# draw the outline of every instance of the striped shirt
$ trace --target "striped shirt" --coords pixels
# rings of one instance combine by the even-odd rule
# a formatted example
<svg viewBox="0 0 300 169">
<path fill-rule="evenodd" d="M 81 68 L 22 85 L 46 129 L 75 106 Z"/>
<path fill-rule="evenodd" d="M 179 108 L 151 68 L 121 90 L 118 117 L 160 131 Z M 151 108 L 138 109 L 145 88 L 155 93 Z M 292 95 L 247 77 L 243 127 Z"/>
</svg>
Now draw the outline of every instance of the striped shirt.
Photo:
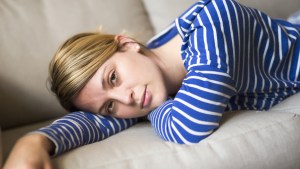
<svg viewBox="0 0 300 169">
<path fill-rule="evenodd" d="M 179 34 L 182 39 L 181 52 L 183 63 L 188 73 L 183 81 L 180 89 L 174 98 L 167 101 L 148 114 L 148 118 L 158 135 L 167 141 L 183 144 L 192 144 L 200 142 L 218 128 L 220 119 L 225 111 L 246 109 L 253 110 L 266 110 L 293 94 L 299 92 L 300 80 L 300 27 L 282 20 L 272 19 L 265 14 L 255 9 L 244 6 L 232 0 L 203 0 L 194 4 L 181 15 L 164 31 L 150 40 L 148 44 L 148 48 L 156 48 L 166 43 L 175 36 Z M 43 134 L 53 141 L 56 147 L 55 155 L 79 146 L 102 140 L 138 122 L 138 119 L 121 119 L 91 114 L 84 112 L 74 112 L 35 132 Z"/>
</svg>

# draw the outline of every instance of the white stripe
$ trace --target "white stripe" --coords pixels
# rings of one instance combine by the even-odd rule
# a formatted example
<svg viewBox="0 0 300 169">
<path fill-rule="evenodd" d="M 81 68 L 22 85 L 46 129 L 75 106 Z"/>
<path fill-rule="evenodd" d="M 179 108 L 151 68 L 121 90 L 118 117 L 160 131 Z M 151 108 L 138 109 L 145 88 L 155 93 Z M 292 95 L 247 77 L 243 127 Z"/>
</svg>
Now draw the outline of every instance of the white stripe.
<svg viewBox="0 0 300 169">
<path fill-rule="evenodd" d="M 218 45 L 218 42 L 216 29 L 214 23 L 214 21 L 213 21 L 209 12 L 207 8 L 207 7 L 202 8 L 204 9 L 205 13 L 206 13 L 210 23 L 212 26 L 213 31 L 214 43 L 215 47 L 218 66 L 216 67 L 220 68 L 221 66 L 221 60 L 219 54 L 219 49 L 217 45 Z"/>
<path fill-rule="evenodd" d="M 269 74 L 273 65 L 274 59 L 275 55 L 274 57 L 275 53 L 273 52 L 275 52 L 273 49 L 271 59 L 268 70 L 268 72 Z M 268 23 L 270 27 L 271 25 L 270 18 L 268 18 Z M 275 38 L 273 34 L 273 31 L 271 31 L 272 37 L 274 40 L 275 42 Z M 276 45 L 274 42 L 273 47 L 275 50 L 276 48 L 275 44 Z"/>
<path fill-rule="evenodd" d="M 271 31 L 272 37 L 275 42 L 273 45 L 273 52 L 271 61 L 269 67 L 269 75 L 271 72 L 271 70 L 273 66 L 276 66 L 274 65 L 275 53 L 276 48 L 277 50 L 276 46 L 277 40 L 276 42 L 275 36 L 273 31 Z M 276 85 L 276 87 L 277 89 L 280 85 L 277 80 L 273 77 L 271 77 L 274 81 Z M 271 20 L 268 16 L 268 23 L 270 28 L 272 28 L 271 21 Z"/>
<path fill-rule="evenodd" d="M 197 58 L 197 64 L 201 63 L 200 62 L 201 56 L 201 54 L 198 48 L 198 31 L 194 31 L 194 40 L 195 38 L 194 43 L 194 49 L 196 50 L 197 54 L 195 55 Z M 191 65 L 190 63 L 189 65 Z"/>
<path fill-rule="evenodd" d="M 199 112 L 200 113 L 211 115 L 220 116 L 221 118 L 222 114 L 221 113 L 215 112 L 210 111 L 199 108 L 181 99 L 177 98 L 175 98 L 175 101 L 177 101 L 194 110 L 195 111 Z"/>
<path fill-rule="evenodd" d="M 282 76 L 284 76 L 284 73 L 288 73 L 288 70 L 287 72 L 282 71 L 281 74 L 281 78 L 286 80 L 288 79 L 288 74 L 286 75 L 287 77 L 286 79 Z M 288 40 L 288 46 L 289 50 L 291 47 L 291 43 L 289 39 Z M 285 59 L 284 63 L 284 67 L 286 67 L 287 61 L 289 59 Z"/>
<path fill-rule="evenodd" d="M 65 133 L 68 133 L 70 137 L 65 137 L 65 140 L 68 140 L 69 145 L 68 149 L 71 149 L 72 143 L 75 145 L 76 145 L 76 143 L 73 136 L 70 132 L 66 127 L 62 125 L 61 127 L 61 131 Z"/>
<path fill-rule="evenodd" d="M 181 18 L 183 21 L 189 24 L 193 23 L 192 22 L 186 18 L 190 15 L 192 14 L 190 13 L 193 13 L 198 6 L 199 8 L 199 5 L 196 5 L 194 6 L 190 9 L 188 9 L 190 10 L 185 12 L 185 13 Z"/>
<path fill-rule="evenodd" d="M 237 34 L 238 44 L 237 42 L 238 46 L 238 52 L 237 56 L 238 54 L 237 61 L 238 59 L 237 63 L 233 63 L 238 66 L 236 70 L 237 70 L 236 78 L 233 78 L 239 83 L 241 82 L 240 77 L 240 72 L 241 60 L 242 53 L 241 46 L 242 45 L 241 40 L 240 24 L 239 19 L 240 15 L 241 14 L 237 12 L 236 5 L 231 1 L 230 1 L 233 5 L 237 19 L 236 19 L 238 35 Z M 237 6 L 237 8 L 238 6 L 241 11 L 241 8 L 238 4 Z M 237 90 L 240 91 L 240 89 Z M 240 83 L 239 85 L 241 85 Z"/>
<path fill-rule="evenodd" d="M 209 65 L 211 61 L 210 56 L 209 50 L 208 50 L 207 35 L 206 37 L 207 33 L 207 28 L 204 26 L 203 25 L 204 25 L 199 15 L 197 15 L 197 19 L 201 27 L 202 26 L 204 27 L 202 27 L 203 31 L 203 35 L 202 35 L 204 43 L 205 53 L 207 61 L 208 66 Z"/>
<path fill-rule="evenodd" d="M 225 83 L 214 80 L 213 80 L 206 78 L 195 76 L 190 76 L 186 78 L 187 80 L 190 79 L 196 79 L 204 81 L 206 81 L 216 84 L 221 85 L 230 89 L 234 91 L 235 93 L 236 89 L 235 88 Z"/>
<path fill-rule="evenodd" d="M 185 27 L 180 27 L 183 32 L 187 33 L 189 30 L 184 28 Z M 189 35 L 185 34 L 185 38 L 186 37 Z"/>
<path fill-rule="evenodd" d="M 165 132 L 170 134 L 172 138 L 175 143 L 179 143 L 178 142 L 174 137 L 171 127 L 171 122 L 169 118 L 168 123 L 168 130 L 165 131 Z"/>
<path fill-rule="evenodd" d="M 89 122 L 85 120 L 86 118 L 83 113 L 83 111 L 81 114 L 77 114 L 73 116 L 69 117 L 69 119 L 71 119 L 75 121 L 76 121 L 79 126 L 80 126 L 78 123 L 80 121 L 86 129 L 87 129 L 89 138 L 88 138 L 90 141 L 91 137 L 90 139 L 91 133 L 87 125 L 87 124 L 91 124 Z M 79 117 L 74 119 L 73 119 L 74 117 Z"/>
<path fill-rule="evenodd" d="M 83 136 L 82 129 L 78 126 L 80 126 L 77 121 L 73 120 L 69 118 L 67 119 L 63 119 L 61 122 L 60 120 L 54 123 L 56 124 L 63 125 L 67 125 L 71 128 L 73 129 L 73 130 L 76 135 L 77 139 L 82 142 L 84 140 L 80 139 L 82 140 L 79 140 L 79 137 L 78 132 L 75 132 L 77 130 L 74 128 L 75 126 L 78 130 L 81 138 L 83 138 Z M 69 122 L 73 124 L 74 127 L 69 126 L 71 125 L 65 123 L 65 121 Z"/>
<path fill-rule="evenodd" d="M 277 40 L 279 43 L 279 55 L 281 61 L 283 57 L 282 54 L 282 36 L 281 38 L 282 34 L 281 28 L 278 24 L 277 31 L 278 29 L 278 40 Z"/>
<path fill-rule="evenodd" d="M 123 123 L 124 123 L 124 127 L 125 129 L 128 128 L 127 123 L 125 119 L 122 119 Z M 120 127 L 119 130 L 120 132 L 121 130 L 121 126 L 118 127 Z"/>
<path fill-rule="evenodd" d="M 231 76 L 226 73 L 222 72 L 212 71 L 197 71 L 197 70 L 194 72 L 206 74 L 211 74 L 225 76 L 231 78 Z"/>
<path fill-rule="evenodd" d="M 60 132 L 61 135 L 63 135 L 63 137 L 59 137 L 61 142 L 62 144 L 63 142 L 63 148 L 64 146 L 63 151 L 63 152 L 67 150 L 68 149 L 69 149 L 65 143 L 64 140 L 67 140 L 69 143 L 69 140 L 67 139 L 63 139 L 65 138 L 69 138 L 67 137 L 66 136 L 60 127 L 59 129 L 58 127 L 57 131 Z"/>
<path fill-rule="evenodd" d="M 184 85 L 194 88 L 205 91 L 206 92 L 214 94 L 221 96 L 222 96 L 229 99 L 231 96 L 227 95 L 228 94 L 222 93 L 217 91 L 202 87 L 198 85 L 191 84 L 185 83 L 181 83 Z"/>
<path fill-rule="evenodd" d="M 175 22 L 177 29 L 181 37 L 184 38 L 184 35 L 181 29 L 180 28 L 179 19 L 176 19 Z"/>
<path fill-rule="evenodd" d="M 289 38 L 290 37 L 295 40 L 297 40 L 297 37 L 293 36 L 295 35 L 289 34 Z"/>
<path fill-rule="evenodd" d="M 159 129 L 159 125 L 162 125 L 163 120 L 162 116 L 167 115 L 165 114 L 169 113 L 162 110 L 164 107 L 163 107 L 159 110 L 159 114 L 158 112 L 156 117 L 157 119 L 156 128 Z M 158 133 L 163 136 L 164 134 L 163 135 L 163 130 L 158 130 Z"/>
<path fill-rule="evenodd" d="M 174 117 L 173 120 L 175 122 L 187 132 L 195 136 L 206 136 L 212 133 L 212 131 L 207 132 L 203 132 L 195 131 L 189 128 L 179 120 L 178 119 Z"/>
<path fill-rule="evenodd" d="M 77 140 L 82 142 L 84 141 L 82 139 L 80 140 L 77 132 L 76 131 L 71 125 L 64 123 L 64 125 L 68 126 L 70 129 L 71 127 L 71 129 L 74 133 Z M 81 138 L 83 138 L 83 137 L 82 133 L 80 129 L 76 124 L 76 126 L 80 132 L 81 136 Z M 75 141 L 73 135 L 70 134 L 72 138 L 73 143 L 75 144 Z M 66 127 L 65 129 L 67 130 Z"/>
<path fill-rule="evenodd" d="M 228 65 L 229 60 L 228 51 L 228 47 L 225 34 L 223 22 L 223 19 L 221 15 L 218 7 L 217 6 L 215 1 L 212 1 L 213 5 L 215 8 L 219 19 L 221 31 L 221 32 L 223 36 L 224 42 L 223 46 L 224 44 L 226 59 L 226 65 L 227 67 L 226 68 L 228 73 L 230 71 L 230 67 L 228 66 L 229 64 Z M 230 22 L 229 22 L 230 24 L 232 23 Z M 228 17 L 227 18 L 228 20 Z M 220 56 L 219 57 L 220 59 Z"/>
<path fill-rule="evenodd" d="M 265 77 L 264 79 L 263 74 L 261 70 L 261 61 L 260 63 L 261 59 L 258 59 L 258 67 L 259 71 L 258 71 L 260 75 L 261 79 L 261 85 L 262 83 L 261 88 L 260 90 L 263 91 L 265 86 Z M 261 48 L 262 39 L 263 35 L 262 31 L 260 31 L 259 41 L 258 46 L 259 49 L 257 51 L 257 56 L 259 56 L 259 52 Z"/>
<path fill-rule="evenodd" d="M 295 29 L 294 27 L 284 26 L 286 29 L 294 32 L 298 35 L 300 35 L 299 30 Z"/>
<path fill-rule="evenodd" d="M 163 114 L 162 118 L 160 119 L 161 121 L 160 126 L 160 130 L 163 131 L 163 123 L 164 125 L 163 120 L 164 120 L 166 115 L 170 113 L 171 108 L 168 108 L 167 110 L 161 113 L 162 114 Z M 165 138 L 168 136 L 163 133 L 165 132 L 162 132 L 162 136 Z"/>
<path fill-rule="evenodd" d="M 242 53 L 243 54 L 239 57 L 242 57 L 242 62 L 241 66 L 242 64 L 242 69 L 238 69 L 238 70 L 242 70 L 241 77 L 241 81 L 240 79 L 241 84 L 239 88 L 239 92 L 241 90 L 244 85 L 244 76 L 245 60 L 245 43 L 246 45 L 245 38 L 246 40 L 245 35 L 246 37 L 245 32 L 246 28 L 245 27 L 245 17 L 243 9 L 245 8 L 243 8 L 239 5 L 241 12 L 242 16 L 243 26 L 242 28 L 244 29 L 242 37 L 243 39 L 243 50 L 241 51 Z"/>
<path fill-rule="evenodd" d="M 232 27 L 231 14 L 229 11 L 227 1 L 223 1 L 224 3 L 225 8 L 228 18 L 227 16 L 228 20 L 230 29 L 230 33 L 231 39 L 230 37 L 231 41 L 233 54 L 234 55 L 230 58 L 234 60 L 232 62 L 233 64 L 233 73 L 231 74 L 235 74 L 235 59 L 236 55 L 234 39 Z M 229 72 L 230 71 L 226 72 L 229 73 Z"/>
<path fill-rule="evenodd" d="M 291 81 L 290 76 L 291 73 L 289 72 L 291 71 L 292 59 L 289 59 L 289 63 L 288 61 L 289 65 L 288 63 L 287 77 L 288 81 Z M 293 54 L 294 48 L 294 44 L 292 47 L 292 51 L 289 56 L 292 56 Z M 290 41 L 290 40 L 289 39 L 289 41 Z"/>
<path fill-rule="evenodd" d="M 255 62 L 257 58 L 258 57 L 251 57 L 253 58 L 253 62 L 254 80 L 253 88 L 252 92 L 255 93 L 255 91 L 257 88 L 257 74 L 256 70 L 257 71 L 255 66 L 257 63 Z M 255 43 L 258 43 L 253 39 L 256 39 L 256 37 L 255 37 L 257 29 L 256 30 L 257 26 L 257 22 L 258 21 L 254 20 L 254 24 L 253 27 L 254 31 L 252 37 L 253 41 L 252 39 L 252 51 L 254 56 L 255 54 L 255 47 L 254 49 Z M 253 11 L 253 9 L 250 9 L 251 15 L 254 16 Z M 254 103 L 252 104 L 253 106 L 251 107 L 254 107 Z"/>
<path fill-rule="evenodd" d="M 173 123 L 172 122 L 171 126 L 173 130 L 181 140 L 184 144 L 194 144 L 190 142 L 185 139 L 177 129 Z"/>
<path fill-rule="evenodd" d="M 266 56 L 267 51 L 269 48 L 270 41 L 268 37 L 266 45 L 264 47 L 265 51 L 264 49 L 263 56 L 263 63 L 265 63 L 265 61 L 267 54 Z M 264 64 L 262 64 L 263 69 L 261 70 L 265 76 L 265 78 L 269 81 L 270 85 L 269 89 L 270 88 L 272 88 L 272 83 L 268 76 L 267 77 L 267 73 L 263 70 L 265 70 L 264 68 Z M 267 28 L 266 23 L 265 25 L 265 20 L 263 19 L 262 14 L 259 10 L 258 13 L 259 13 L 259 17 L 260 17 L 263 24 L 265 29 Z M 266 30 L 266 31 L 268 35 L 269 36 L 270 36 L 268 31 Z"/>
<path fill-rule="evenodd" d="M 223 104 L 223 103 L 210 100 L 206 99 L 202 97 L 200 97 L 192 93 L 182 90 L 181 90 L 177 93 L 182 93 L 191 97 L 198 100 L 199 101 L 206 102 L 204 103 L 212 104 L 218 106 L 226 107 L 226 104 Z"/>
<path fill-rule="evenodd" d="M 300 56 L 296 59 L 298 59 L 298 61 L 296 69 L 295 80 L 293 81 L 297 81 L 298 79 L 299 74 L 300 70 Z"/>
<path fill-rule="evenodd" d="M 112 129 L 112 133 L 116 133 L 116 130 L 112 122 L 110 121 L 108 121 L 109 124 Z"/>
<path fill-rule="evenodd" d="M 191 116 L 187 113 L 184 112 L 180 109 L 174 106 L 173 105 L 173 110 L 174 110 L 183 116 L 190 121 L 195 123 L 197 124 L 206 125 L 219 126 L 219 123 L 205 121 L 197 119 Z"/>
<path fill-rule="evenodd" d="M 246 86 L 244 90 L 247 91 L 248 91 L 250 81 L 249 77 L 250 79 L 250 42 L 249 42 L 251 38 L 251 34 L 250 36 L 251 30 L 251 26 L 250 22 L 249 24 L 250 20 L 248 20 L 248 33 L 247 31 L 248 37 L 248 49 L 247 47 L 248 52 L 247 56 L 248 60 L 248 66 L 245 66 L 248 68 L 247 73 L 247 77 Z M 248 19 L 249 17 L 250 19 L 248 8 L 245 9 Z M 246 99 L 246 103 L 248 101 L 247 97 Z M 246 104 L 245 107 L 247 107 Z"/>
</svg>

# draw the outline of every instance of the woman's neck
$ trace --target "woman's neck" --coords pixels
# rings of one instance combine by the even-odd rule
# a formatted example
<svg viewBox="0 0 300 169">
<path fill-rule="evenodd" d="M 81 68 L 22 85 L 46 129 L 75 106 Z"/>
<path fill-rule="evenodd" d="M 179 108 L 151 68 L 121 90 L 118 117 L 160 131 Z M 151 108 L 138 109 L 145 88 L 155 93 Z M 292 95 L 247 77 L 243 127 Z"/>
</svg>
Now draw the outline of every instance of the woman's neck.
<svg viewBox="0 0 300 169">
<path fill-rule="evenodd" d="M 187 72 L 183 64 L 183 62 L 181 56 L 181 43 L 182 41 L 179 35 L 177 35 L 168 42 L 160 47 L 155 49 L 151 50 L 156 56 L 157 57 L 153 57 L 154 60 L 158 65 L 161 69 L 164 76 L 168 94 L 173 95 L 177 93 L 185 76 Z"/>
</svg>

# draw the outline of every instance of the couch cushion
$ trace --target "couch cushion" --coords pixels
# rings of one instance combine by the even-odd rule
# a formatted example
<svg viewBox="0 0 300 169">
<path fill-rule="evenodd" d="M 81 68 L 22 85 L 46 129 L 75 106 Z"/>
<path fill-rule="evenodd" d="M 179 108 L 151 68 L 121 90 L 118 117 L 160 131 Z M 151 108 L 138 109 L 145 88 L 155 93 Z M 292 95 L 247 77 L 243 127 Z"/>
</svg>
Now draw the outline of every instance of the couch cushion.
<svg viewBox="0 0 300 169">
<path fill-rule="evenodd" d="M 278 0 L 236 0 L 239 2 L 245 5 L 256 8 L 266 13 L 270 16 L 274 18 L 278 18 L 287 19 L 290 15 L 300 9 L 300 1 L 298 0 L 284 0 L 286 1 Z"/>
<path fill-rule="evenodd" d="M 48 68 L 48 64 L 58 46 L 68 37 L 76 33 L 96 30 L 101 24 L 108 33 L 119 33 L 123 30 L 128 30 L 140 40 L 144 42 L 152 36 L 152 29 L 147 14 L 144 9 L 143 3 L 139 0 L 114 1 L 104 0 L 80 0 L 76 1 L 70 0 L 25 0 L 0 0 L 0 64 L 0 100 L 1 114 L 0 123 L 3 129 L 36 121 L 39 121 L 62 115 L 65 113 L 51 93 L 46 89 L 46 81 Z"/>
<path fill-rule="evenodd" d="M 172 143 L 162 141 L 155 133 L 148 122 L 138 124 L 120 133 L 100 142 L 78 148 L 55 158 L 53 162 L 56 168 L 92 169 L 101 168 L 120 168 L 124 169 L 129 168 L 179 168 L 205 168 L 209 169 L 216 168 L 226 168 L 235 169 L 246 168 L 267 169 L 265 168 L 280 169 L 285 168 L 298 169 L 300 165 L 300 132 L 300 115 L 300 108 L 299 104 L 300 96 L 300 92 L 288 98 L 268 111 L 244 111 L 226 112 L 223 118 L 219 129 L 206 139 L 199 143 L 191 146 Z"/>
<path fill-rule="evenodd" d="M 180 2 L 173 0 L 143 0 L 146 7 L 149 12 L 149 16 L 153 25 L 156 34 L 163 30 L 166 27 L 177 17 L 188 7 L 198 0 L 187 0 Z M 299 10 L 300 6 L 300 0 L 284 0 L 286 1 L 278 0 L 236 0 L 245 5 L 259 9 L 263 11 L 271 16 L 275 18 L 281 18 L 285 19 L 295 11 Z"/>
<path fill-rule="evenodd" d="M 113 169 L 120 168 L 124 169 L 157 168 L 171 169 L 194 168 L 217 169 L 222 168 L 238 169 L 242 168 L 269 169 L 281 169 L 285 168 L 294 169 L 298 169 L 300 165 L 300 132 L 300 116 L 290 113 L 266 111 L 268 112 L 245 111 L 226 113 L 226 115 L 219 129 L 206 139 L 198 144 L 190 146 L 177 144 L 163 141 L 155 134 L 149 123 L 140 123 L 127 130 L 100 142 L 78 148 L 54 159 L 53 161 L 55 168 L 92 169 L 100 168 Z"/>
<path fill-rule="evenodd" d="M 190 6 L 194 3 L 198 1 L 196 0 L 186 0 L 182 1 L 168 0 L 162 0 L 164 1 L 158 0 L 143 0 L 144 3 L 147 10 L 149 14 L 150 19 L 153 25 L 154 30 L 156 34 L 163 30 L 166 27 L 176 18 Z"/>
<path fill-rule="evenodd" d="M 278 104 L 271 108 L 272 111 L 282 112 L 298 114 L 300 115 L 300 106 L 299 102 L 300 98 L 300 93 L 298 93 L 296 94 L 291 96 L 282 101 L 280 104 Z"/>
</svg>

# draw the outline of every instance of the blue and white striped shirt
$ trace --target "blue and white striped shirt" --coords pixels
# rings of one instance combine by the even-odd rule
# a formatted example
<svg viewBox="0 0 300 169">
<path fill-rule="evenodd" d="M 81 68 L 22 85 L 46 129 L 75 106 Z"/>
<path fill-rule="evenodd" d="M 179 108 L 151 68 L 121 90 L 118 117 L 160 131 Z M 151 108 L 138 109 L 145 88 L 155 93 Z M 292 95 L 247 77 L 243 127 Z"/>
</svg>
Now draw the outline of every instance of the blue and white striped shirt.
<svg viewBox="0 0 300 169">
<path fill-rule="evenodd" d="M 174 99 L 170 99 L 148 114 L 148 118 L 158 134 L 165 140 L 182 144 L 190 144 L 197 143 L 208 136 L 219 127 L 219 121 L 225 111 L 246 109 L 255 110 L 266 110 L 293 94 L 299 92 L 300 80 L 300 26 L 293 25 L 283 20 L 272 19 L 260 11 L 242 5 L 232 0 L 203 0 L 196 3 L 188 9 L 160 34 L 149 41 L 148 48 L 154 48 L 159 47 L 175 36 L 179 34 L 183 40 L 181 50 L 183 63 L 188 73 L 183 81 L 180 89 Z M 121 119 L 101 116 L 83 112 L 73 112 L 55 122 L 49 126 L 40 129 L 36 132 L 43 134 L 52 140 L 56 146 L 55 155 L 79 146 L 102 140 L 138 122 L 138 119 Z"/>
</svg>

